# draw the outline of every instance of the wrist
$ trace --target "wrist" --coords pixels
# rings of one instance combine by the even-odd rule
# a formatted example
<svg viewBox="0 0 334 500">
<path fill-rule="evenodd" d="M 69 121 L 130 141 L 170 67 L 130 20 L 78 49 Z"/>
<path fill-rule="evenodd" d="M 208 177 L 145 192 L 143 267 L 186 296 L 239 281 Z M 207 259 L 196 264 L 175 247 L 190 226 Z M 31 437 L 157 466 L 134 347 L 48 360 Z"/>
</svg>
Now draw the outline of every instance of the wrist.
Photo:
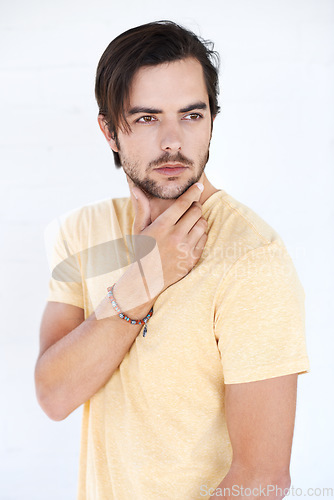
<svg viewBox="0 0 334 500">
<path fill-rule="evenodd" d="M 152 287 L 149 288 L 145 279 L 142 275 L 140 268 L 137 263 L 133 263 L 129 268 L 115 284 L 114 289 L 114 296 L 121 311 L 132 319 L 141 319 L 147 315 L 152 307 L 158 295 L 151 297 Z"/>
</svg>

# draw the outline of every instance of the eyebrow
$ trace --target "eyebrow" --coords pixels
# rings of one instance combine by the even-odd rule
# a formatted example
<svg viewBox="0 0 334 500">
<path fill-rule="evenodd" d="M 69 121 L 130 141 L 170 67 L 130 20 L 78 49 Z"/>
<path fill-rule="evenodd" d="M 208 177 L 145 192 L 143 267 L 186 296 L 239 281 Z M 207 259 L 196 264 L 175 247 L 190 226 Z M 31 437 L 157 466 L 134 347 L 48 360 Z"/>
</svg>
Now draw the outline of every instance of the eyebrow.
<svg viewBox="0 0 334 500">
<path fill-rule="evenodd" d="M 139 106 L 135 106 L 129 110 L 127 114 L 131 116 L 137 114 L 141 113 L 154 114 L 159 114 L 163 113 L 163 110 L 155 108 L 143 107 Z M 187 106 L 178 110 L 178 113 L 184 113 L 197 109 L 206 110 L 207 106 L 204 102 L 200 101 L 195 103 L 194 103 Z"/>
</svg>

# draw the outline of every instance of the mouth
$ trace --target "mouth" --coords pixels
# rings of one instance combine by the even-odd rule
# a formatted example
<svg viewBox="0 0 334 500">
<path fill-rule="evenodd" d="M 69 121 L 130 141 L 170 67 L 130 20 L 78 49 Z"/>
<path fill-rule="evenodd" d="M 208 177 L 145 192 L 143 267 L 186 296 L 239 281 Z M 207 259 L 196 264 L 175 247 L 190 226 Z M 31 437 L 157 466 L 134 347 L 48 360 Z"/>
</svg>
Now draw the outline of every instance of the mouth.
<svg viewBox="0 0 334 500">
<path fill-rule="evenodd" d="M 183 165 L 179 163 L 167 163 L 169 164 L 165 164 L 160 167 L 155 169 L 158 172 L 164 175 L 168 175 L 173 176 L 181 173 L 188 168 Z"/>
</svg>

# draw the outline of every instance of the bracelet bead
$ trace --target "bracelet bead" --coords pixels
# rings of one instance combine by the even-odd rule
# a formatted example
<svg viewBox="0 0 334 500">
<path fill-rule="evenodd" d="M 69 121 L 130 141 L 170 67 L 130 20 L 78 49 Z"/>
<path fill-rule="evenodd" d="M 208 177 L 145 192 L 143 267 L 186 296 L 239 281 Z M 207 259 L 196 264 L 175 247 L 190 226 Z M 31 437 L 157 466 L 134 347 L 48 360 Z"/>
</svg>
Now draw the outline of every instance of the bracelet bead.
<svg viewBox="0 0 334 500">
<path fill-rule="evenodd" d="M 153 313 L 153 306 L 147 315 L 142 319 L 138 320 L 132 319 L 127 316 L 123 313 L 121 311 L 119 307 L 113 294 L 114 287 L 116 283 L 115 282 L 112 286 L 107 288 L 109 300 L 110 300 L 111 304 L 117 313 L 120 318 L 123 319 L 133 325 L 138 325 L 145 324 L 144 330 L 143 333 L 143 337 L 145 337 L 147 332 L 147 323 Z"/>
</svg>

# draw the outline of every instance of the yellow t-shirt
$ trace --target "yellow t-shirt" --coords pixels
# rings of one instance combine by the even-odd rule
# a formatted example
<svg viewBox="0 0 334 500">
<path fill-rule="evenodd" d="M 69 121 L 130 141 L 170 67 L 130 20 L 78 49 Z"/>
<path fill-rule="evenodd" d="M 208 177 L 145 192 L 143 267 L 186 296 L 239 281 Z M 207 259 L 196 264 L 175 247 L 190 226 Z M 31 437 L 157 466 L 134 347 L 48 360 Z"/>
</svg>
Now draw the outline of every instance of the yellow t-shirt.
<svg viewBox="0 0 334 500">
<path fill-rule="evenodd" d="M 139 334 L 123 361 L 107 383 L 84 405 L 83 416 L 78 500 L 193 500 L 210 498 L 205 492 L 218 486 L 229 470 L 232 454 L 224 413 L 224 384 L 247 382 L 309 371 L 304 332 L 304 293 L 291 259 L 279 235 L 251 210 L 221 190 L 212 195 L 203 205 L 203 216 L 208 220 L 208 240 L 200 260 L 188 275 L 162 293 L 155 302 L 146 337 Z M 114 245 L 114 241 L 123 242 L 132 232 L 134 214 L 131 198 L 108 199 L 73 211 L 63 221 L 52 258 L 53 267 L 65 260 L 68 265 L 62 277 L 58 267 L 51 280 L 48 300 L 72 304 L 83 308 L 87 318 L 106 295 L 106 288 L 119 279 L 130 263 L 126 245 Z"/>
</svg>

